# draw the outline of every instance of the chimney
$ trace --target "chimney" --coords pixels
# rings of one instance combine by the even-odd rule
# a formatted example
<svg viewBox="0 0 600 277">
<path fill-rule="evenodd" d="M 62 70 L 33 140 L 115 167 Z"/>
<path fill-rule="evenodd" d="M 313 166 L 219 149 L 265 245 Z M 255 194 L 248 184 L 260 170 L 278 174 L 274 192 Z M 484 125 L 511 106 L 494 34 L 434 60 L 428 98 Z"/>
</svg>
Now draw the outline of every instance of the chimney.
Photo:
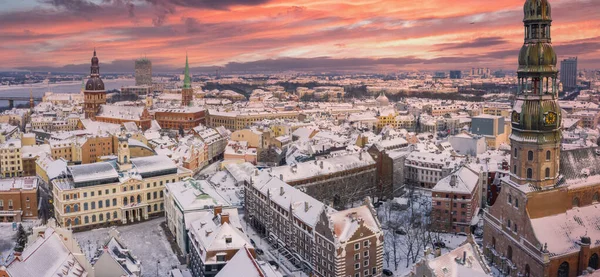
<svg viewBox="0 0 600 277">
<path fill-rule="evenodd" d="M 451 175 L 450 186 L 452 187 L 456 186 L 457 179 L 456 175 Z"/>
<path fill-rule="evenodd" d="M 228 224 L 230 223 L 229 218 L 229 213 L 222 213 L 221 216 L 221 225 L 225 224 L 223 223 L 228 223 Z"/>
<path fill-rule="evenodd" d="M 280 180 L 283 181 L 283 174 L 280 174 Z"/>
<path fill-rule="evenodd" d="M 323 161 L 319 161 L 321 162 L 319 164 L 321 169 L 323 169 L 324 165 L 323 166 Z"/>
<path fill-rule="evenodd" d="M 282 187 L 280 187 L 280 196 L 282 196 L 285 192 L 284 193 L 284 188 Z"/>
<path fill-rule="evenodd" d="M 206 230 L 205 233 L 207 237 L 212 233 L 212 230 Z"/>
<path fill-rule="evenodd" d="M 463 251 L 462 265 L 463 264 L 464 265 L 466 261 L 466 251 Z"/>
<path fill-rule="evenodd" d="M 222 206 L 215 206 L 214 209 L 214 215 L 215 217 L 221 214 L 222 212 Z"/>
<path fill-rule="evenodd" d="M 308 211 L 310 207 L 309 208 L 309 203 L 307 202 L 305 202 L 305 212 L 309 212 Z"/>
<path fill-rule="evenodd" d="M 362 160 L 363 159 L 362 155 L 362 151 L 360 151 L 359 154 L 359 160 Z"/>
</svg>

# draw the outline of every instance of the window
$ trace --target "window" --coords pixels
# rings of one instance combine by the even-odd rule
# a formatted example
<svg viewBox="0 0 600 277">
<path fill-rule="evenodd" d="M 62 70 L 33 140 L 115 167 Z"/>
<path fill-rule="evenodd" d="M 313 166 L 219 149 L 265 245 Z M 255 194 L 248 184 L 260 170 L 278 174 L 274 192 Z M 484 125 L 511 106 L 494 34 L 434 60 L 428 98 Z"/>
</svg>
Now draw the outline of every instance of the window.
<svg viewBox="0 0 600 277">
<path fill-rule="evenodd" d="M 367 267 L 369 264 L 369 260 L 367 259 L 368 260 L 364 260 L 363 265 L 365 267 Z"/>
<path fill-rule="evenodd" d="M 116 188 L 113 188 L 112 193 L 116 193 Z"/>
<path fill-rule="evenodd" d="M 516 223 L 514 224 L 513 225 L 513 231 L 516 233 L 518 231 L 518 227 Z"/>
<path fill-rule="evenodd" d="M 532 170 L 533 169 L 529 168 L 527 170 L 527 179 L 531 179 L 533 178 L 532 175 Z"/>
<path fill-rule="evenodd" d="M 510 246 L 508 246 L 507 253 L 507 259 L 511 261 L 512 261 L 512 247 Z"/>
<path fill-rule="evenodd" d="M 110 207 L 110 201 L 111 200 L 107 199 L 105 201 L 105 207 Z"/>
<path fill-rule="evenodd" d="M 545 176 L 546 178 L 550 178 L 550 168 L 546 168 L 545 171 Z"/>
<path fill-rule="evenodd" d="M 87 224 L 89 223 L 89 218 L 90 217 L 86 216 L 84 218 L 84 223 Z"/>
<path fill-rule="evenodd" d="M 83 196 L 84 198 L 87 197 L 87 192 L 83 192 Z"/>
<path fill-rule="evenodd" d="M 552 151 L 548 150 L 546 152 L 546 161 L 550 161 L 551 159 L 551 152 Z"/>
<path fill-rule="evenodd" d="M 162 190 L 161 190 L 159 194 L 160 198 L 163 198 L 164 196 L 164 194 Z"/>
<path fill-rule="evenodd" d="M 117 206 L 117 199 L 115 198 L 113 198 L 112 203 L 113 206 Z"/>
<path fill-rule="evenodd" d="M 90 192 L 90 196 L 93 197 L 94 197 L 94 192 L 92 192 L 94 191 Z"/>
<path fill-rule="evenodd" d="M 508 203 L 511 203 L 512 205 L 512 195 L 509 194 L 508 197 Z"/>
<path fill-rule="evenodd" d="M 356 268 L 354 269 L 359 269 L 360 267 L 360 263 L 355 263 L 354 267 Z"/>
<path fill-rule="evenodd" d="M 99 197 L 100 196 L 102 195 L 102 191 L 100 189 L 98 192 Z"/>
<path fill-rule="evenodd" d="M 508 219 L 507 224 L 507 225 L 510 230 L 511 226 L 511 221 L 512 220 Z"/>
<path fill-rule="evenodd" d="M 363 244 L 364 247 L 368 247 L 369 245 L 369 241 L 364 241 Z"/>
<path fill-rule="evenodd" d="M 103 214 L 99 214 L 99 221 L 103 221 L 104 219 L 104 215 Z"/>
<path fill-rule="evenodd" d="M 103 208 L 103 204 L 102 200 L 99 200 L 98 203 L 98 207 L 99 209 Z"/>
<path fill-rule="evenodd" d="M 92 218 L 92 222 L 96 222 L 96 215 L 92 215 L 91 220 Z"/>
<path fill-rule="evenodd" d="M 360 259 L 360 253 L 358 253 L 354 255 L 354 260 L 356 261 Z"/>
<path fill-rule="evenodd" d="M 595 192 L 593 196 L 593 201 L 594 203 L 598 202 L 599 198 L 599 196 L 598 192 Z"/>
<path fill-rule="evenodd" d="M 65 211 L 66 213 L 70 213 L 71 211 L 70 206 L 66 206 Z"/>
<path fill-rule="evenodd" d="M 96 207 L 96 203 L 95 202 L 91 202 L 91 209 L 95 209 Z"/>
<path fill-rule="evenodd" d="M 517 174 L 517 166 L 515 165 L 513 165 L 513 174 Z"/>
<path fill-rule="evenodd" d="M 369 256 L 369 251 L 364 251 L 363 256 L 364 258 L 365 256 L 365 258 Z"/>
<path fill-rule="evenodd" d="M 567 262 L 563 262 L 559 267 L 557 276 L 560 277 L 568 277 L 569 275 L 569 263 Z"/>
<path fill-rule="evenodd" d="M 147 194 L 147 200 L 150 200 L 151 198 L 151 194 L 149 191 Z"/>
<path fill-rule="evenodd" d="M 574 197 L 576 198 L 573 198 L 572 205 L 574 207 L 579 207 L 579 203 L 580 205 L 578 197 Z"/>
<path fill-rule="evenodd" d="M 533 151 L 528 151 L 528 161 L 533 161 L 533 157 L 534 157 Z"/>
<path fill-rule="evenodd" d="M 518 198 L 515 198 L 515 207 L 518 208 L 519 206 Z"/>
<path fill-rule="evenodd" d="M 376 275 L 377 271 L 377 269 L 378 268 L 374 267 L 372 269 L 372 275 Z"/>
<path fill-rule="evenodd" d="M 157 193 L 155 190 L 153 193 L 153 199 L 156 199 L 157 197 Z"/>
<path fill-rule="evenodd" d="M 88 208 L 88 203 L 84 203 L 84 210 L 86 210 L 87 212 Z"/>
<path fill-rule="evenodd" d="M 110 212 L 108 212 L 107 211 L 106 216 L 107 221 L 110 220 Z"/>
<path fill-rule="evenodd" d="M 116 211 L 114 211 L 113 214 L 113 219 L 117 219 L 118 217 L 118 215 Z"/>
</svg>

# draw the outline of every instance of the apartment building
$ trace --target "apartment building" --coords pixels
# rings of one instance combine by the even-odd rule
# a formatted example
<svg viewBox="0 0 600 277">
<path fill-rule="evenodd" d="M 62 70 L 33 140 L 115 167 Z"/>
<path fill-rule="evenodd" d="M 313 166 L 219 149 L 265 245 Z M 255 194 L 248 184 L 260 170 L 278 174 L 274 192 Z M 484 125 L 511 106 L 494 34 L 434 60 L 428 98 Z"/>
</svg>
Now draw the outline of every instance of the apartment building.
<svg viewBox="0 0 600 277">
<path fill-rule="evenodd" d="M 37 202 L 38 179 L 34 177 L 26 177 L 22 178 L 0 179 L 0 222 L 19 222 L 25 219 L 37 219 L 38 213 L 38 200 Z"/>
<path fill-rule="evenodd" d="M 470 228 L 472 219 L 476 216 L 480 205 L 480 186 L 481 184 L 480 173 L 476 171 L 468 166 L 464 166 L 441 180 L 431 189 L 432 201 L 432 223 L 435 229 L 442 232 L 462 233 L 471 234 Z"/>
<path fill-rule="evenodd" d="M 192 172 L 175 164 L 167 156 L 152 156 L 136 158 L 130 158 L 127 138 L 120 138 L 118 146 L 118 160 L 88 164 L 76 165 L 67 167 L 65 175 L 51 181 L 51 186 L 54 202 L 55 217 L 61 225 L 70 226 L 74 229 L 85 229 L 108 225 L 132 223 L 160 215 L 164 212 L 164 194 L 163 189 L 166 183 L 174 183 L 192 175 Z"/>
<path fill-rule="evenodd" d="M 434 153 L 413 151 L 405 159 L 405 184 L 427 188 L 432 188 L 436 185 L 438 181 L 445 177 L 458 168 L 464 159 L 453 156 L 446 152 L 442 152 Z"/>
<path fill-rule="evenodd" d="M 243 112 L 239 111 L 223 112 L 215 110 L 209 110 L 208 115 L 207 126 L 214 127 L 223 126 L 232 131 L 242 130 L 249 127 L 255 123 L 267 119 L 283 119 L 294 120 L 298 119 L 299 112 L 295 111 L 276 111 L 254 112 Z"/>
<path fill-rule="evenodd" d="M 146 107 L 142 106 L 141 107 L 135 106 L 128 106 L 110 105 L 104 104 L 100 105 L 98 114 L 95 117 L 95 121 L 116 124 L 122 124 L 128 122 L 132 122 L 136 124 L 140 129 L 145 130 L 149 129 L 151 125 L 152 118 Z"/>
<path fill-rule="evenodd" d="M 3 177 L 7 178 L 12 177 L 19 177 L 23 176 L 23 169 L 21 149 L 21 140 L 17 139 L 11 139 L 0 145 L 0 173 Z"/>
<path fill-rule="evenodd" d="M 201 125 L 194 128 L 193 129 L 194 134 L 202 140 L 206 146 L 206 160 L 210 162 L 214 161 L 222 156 L 227 145 L 228 138 L 223 136 L 217 129 Z"/>
<path fill-rule="evenodd" d="M 272 244 L 277 248 L 289 253 L 290 262 L 294 264 L 315 276 L 330 277 L 341 276 L 381 276 L 383 264 L 383 234 L 374 210 L 368 200 L 364 206 L 342 211 L 336 211 L 303 192 L 287 184 L 279 178 L 273 177 L 266 172 L 257 173 L 245 185 L 245 203 L 246 217 L 250 224 Z"/>
</svg>

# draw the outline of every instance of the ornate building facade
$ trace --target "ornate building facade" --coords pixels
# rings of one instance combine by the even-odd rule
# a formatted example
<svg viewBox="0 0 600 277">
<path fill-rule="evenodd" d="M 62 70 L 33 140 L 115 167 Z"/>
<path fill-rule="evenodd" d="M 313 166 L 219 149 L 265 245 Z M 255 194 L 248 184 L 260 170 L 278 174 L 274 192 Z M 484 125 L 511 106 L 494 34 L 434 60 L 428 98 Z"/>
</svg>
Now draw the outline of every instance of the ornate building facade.
<svg viewBox="0 0 600 277">
<path fill-rule="evenodd" d="M 597 212 L 600 189 L 600 159 L 595 148 L 561 151 L 561 110 L 558 104 L 557 71 L 557 58 L 551 44 L 551 7 L 547 0 L 526 0 L 524 7 L 525 42 L 519 54 L 518 89 L 512 109 L 511 158 L 510 174 L 501 179 L 501 190 L 496 202 L 484 212 L 484 251 L 487 259 L 507 276 L 556 276 L 561 277 L 578 276 L 589 270 L 598 269 L 598 256 L 600 252 L 600 232 L 596 224 L 600 218 Z"/>
<path fill-rule="evenodd" d="M 84 108 L 85 118 L 95 119 L 96 115 L 99 111 L 101 105 L 106 104 L 106 93 L 105 88 L 103 82 L 100 77 L 99 72 L 99 61 L 96 55 L 95 49 L 91 61 L 91 72 L 90 77 L 87 82 L 85 86 L 84 93 Z"/>
</svg>

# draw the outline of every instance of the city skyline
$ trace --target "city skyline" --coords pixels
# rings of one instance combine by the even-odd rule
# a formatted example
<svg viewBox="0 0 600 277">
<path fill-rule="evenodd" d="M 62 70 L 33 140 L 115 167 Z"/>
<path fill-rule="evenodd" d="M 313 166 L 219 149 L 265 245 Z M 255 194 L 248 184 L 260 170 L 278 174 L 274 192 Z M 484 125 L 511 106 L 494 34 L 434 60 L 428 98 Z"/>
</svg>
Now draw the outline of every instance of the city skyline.
<svg viewBox="0 0 600 277">
<path fill-rule="evenodd" d="M 192 73 L 213 72 L 220 67 L 223 72 L 331 71 L 388 72 L 403 70 L 438 70 L 465 69 L 473 67 L 514 70 L 519 46 L 522 42 L 523 32 L 519 22 L 522 18 L 522 0 L 496 1 L 482 5 L 476 0 L 454 2 L 433 0 L 416 3 L 405 1 L 365 1 L 228 0 L 210 4 L 205 1 L 168 0 L 140 1 L 116 0 L 107 1 L 69 0 L 29 0 L 17 2 L 0 0 L 0 5 L 6 8 L 0 14 L 0 23 L 5 27 L 0 36 L 4 42 L 0 56 L 1 69 L 26 69 L 40 71 L 86 72 L 92 50 L 95 46 L 102 61 L 102 72 L 133 72 L 133 60 L 145 56 L 152 60 L 154 72 L 178 72 L 183 70 L 185 52 L 189 52 L 190 66 Z M 594 13 L 595 0 L 564 0 L 553 4 L 553 42 L 560 59 L 578 55 L 581 69 L 600 68 L 600 21 Z"/>
</svg>

